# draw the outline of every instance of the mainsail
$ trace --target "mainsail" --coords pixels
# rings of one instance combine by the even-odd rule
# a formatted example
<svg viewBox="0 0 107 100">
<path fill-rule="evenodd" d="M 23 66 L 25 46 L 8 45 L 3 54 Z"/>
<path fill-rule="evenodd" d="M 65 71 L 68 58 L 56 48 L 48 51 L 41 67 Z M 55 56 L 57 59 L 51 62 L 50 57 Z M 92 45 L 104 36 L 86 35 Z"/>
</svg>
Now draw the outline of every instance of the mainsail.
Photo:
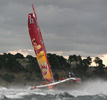
<svg viewBox="0 0 107 100">
<path fill-rule="evenodd" d="M 30 13 L 28 16 L 28 27 L 29 33 L 33 47 L 36 55 L 37 59 L 39 65 L 44 79 L 49 81 L 52 82 L 53 82 L 53 78 L 51 70 L 49 66 L 49 63 L 47 57 L 45 48 L 42 37 L 40 29 L 38 23 L 37 18 L 34 7 L 32 4 L 33 12 L 34 13 Z"/>
</svg>

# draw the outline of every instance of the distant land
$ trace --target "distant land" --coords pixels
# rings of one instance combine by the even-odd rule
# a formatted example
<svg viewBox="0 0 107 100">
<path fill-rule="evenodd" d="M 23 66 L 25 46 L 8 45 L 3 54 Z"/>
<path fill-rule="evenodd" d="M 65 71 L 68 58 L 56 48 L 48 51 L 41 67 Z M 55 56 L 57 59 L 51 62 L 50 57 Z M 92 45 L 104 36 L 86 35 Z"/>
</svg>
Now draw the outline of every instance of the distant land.
<svg viewBox="0 0 107 100">
<path fill-rule="evenodd" d="M 41 73 L 36 57 L 34 57 L 30 55 L 27 55 L 25 58 L 22 54 L 18 53 L 14 55 L 10 53 L 5 53 L 1 55 L 0 56 L 0 85 L 4 85 L 5 86 L 9 84 L 14 84 L 12 85 L 21 84 L 29 84 L 31 85 L 37 83 L 35 84 L 39 84 L 41 80 L 42 83 L 44 80 Z M 82 80 L 83 81 L 88 79 L 97 78 L 107 79 L 107 69 L 103 63 L 103 60 L 98 57 L 95 57 L 94 61 L 96 64 L 96 66 L 90 66 L 92 62 L 92 58 L 88 56 L 87 58 L 83 59 L 82 58 L 79 54 L 79 56 L 75 55 L 70 55 L 67 61 L 63 56 L 55 55 L 57 54 L 52 54 L 48 53 L 47 56 L 50 63 L 51 68 L 53 75 L 53 76 L 55 80 L 59 80 L 59 77 L 64 78 L 68 77 L 68 73 L 71 72 L 73 72 L 75 75 L 76 76 L 81 78 Z"/>
</svg>

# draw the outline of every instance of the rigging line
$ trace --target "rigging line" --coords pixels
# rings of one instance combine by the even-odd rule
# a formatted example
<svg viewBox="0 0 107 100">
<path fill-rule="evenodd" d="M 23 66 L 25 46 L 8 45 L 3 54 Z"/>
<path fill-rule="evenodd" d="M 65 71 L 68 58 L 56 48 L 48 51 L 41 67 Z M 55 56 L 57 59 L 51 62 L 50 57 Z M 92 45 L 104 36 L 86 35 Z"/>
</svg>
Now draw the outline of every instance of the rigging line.
<svg viewBox="0 0 107 100">
<path fill-rule="evenodd" d="M 32 0 L 32 3 L 34 6 L 37 5 L 37 0 Z"/>
<path fill-rule="evenodd" d="M 32 0 L 32 4 L 34 4 L 33 1 L 34 0 Z"/>
</svg>

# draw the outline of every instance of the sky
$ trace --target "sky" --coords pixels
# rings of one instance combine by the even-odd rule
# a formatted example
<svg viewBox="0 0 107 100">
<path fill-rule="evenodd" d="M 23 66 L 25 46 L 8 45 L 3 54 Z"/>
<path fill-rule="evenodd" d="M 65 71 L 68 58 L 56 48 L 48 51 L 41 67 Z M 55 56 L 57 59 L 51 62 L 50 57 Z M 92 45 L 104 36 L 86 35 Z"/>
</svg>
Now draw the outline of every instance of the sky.
<svg viewBox="0 0 107 100">
<path fill-rule="evenodd" d="M 0 0 L 0 53 L 9 53 L 9 52 L 14 54 L 19 52 L 25 55 L 29 54 L 35 56 L 29 35 L 28 30 L 28 14 L 32 12 L 33 12 L 32 7 L 32 3 L 34 4 L 38 20 L 39 25 L 40 27 L 47 52 L 51 53 L 55 53 L 62 56 L 67 57 L 70 55 L 80 55 L 83 57 L 89 57 L 87 56 L 94 57 L 99 57 L 104 60 L 104 64 L 107 65 L 107 14 L 107 0 Z"/>
</svg>

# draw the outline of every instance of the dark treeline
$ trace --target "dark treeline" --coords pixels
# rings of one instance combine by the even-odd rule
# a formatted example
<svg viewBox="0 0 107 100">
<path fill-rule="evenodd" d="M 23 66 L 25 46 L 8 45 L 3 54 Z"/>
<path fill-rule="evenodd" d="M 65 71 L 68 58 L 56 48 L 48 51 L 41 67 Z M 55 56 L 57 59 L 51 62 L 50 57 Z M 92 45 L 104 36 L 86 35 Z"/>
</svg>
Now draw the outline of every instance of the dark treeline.
<svg viewBox="0 0 107 100">
<path fill-rule="evenodd" d="M 102 59 L 98 58 L 100 57 L 95 57 L 94 61 L 96 64 L 96 66 L 94 66 L 90 67 L 90 66 L 92 62 L 92 58 L 90 57 L 88 57 L 84 59 L 83 60 L 81 56 L 71 55 L 69 56 L 68 60 L 61 56 L 54 54 L 49 54 L 51 53 L 47 54 L 51 69 L 54 76 L 54 80 L 55 78 L 56 80 L 60 77 L 68 77 L 68 73 L 71 71 L 78 77 L 79 77 L 85 80 L 86 78 L 90 78 L 101 77 L 106 78 L 107 74 L 106 72 L 106 68 L 104 64 L 103 63 Z M 16 77 L 19 77 L 17 76 L 21 74 L 20 73 L 27 74 L 24 76 L 24 75 L 20 77 L 24 77 L 24 79 L 27 80 L 35 80 L 35 78 L 37 78 L 42 79 L 42 75 L 39 67 L 37 61 L 36 57 L 29 55 L 25 57 L 22 54 L 18 53 L 15 55 L 8 53 L 9 54 L 3 53 L 5 54 L 0 55 L 0 78 L 9 82 L 10 82 L 14 81 Z"/>
</svg>

